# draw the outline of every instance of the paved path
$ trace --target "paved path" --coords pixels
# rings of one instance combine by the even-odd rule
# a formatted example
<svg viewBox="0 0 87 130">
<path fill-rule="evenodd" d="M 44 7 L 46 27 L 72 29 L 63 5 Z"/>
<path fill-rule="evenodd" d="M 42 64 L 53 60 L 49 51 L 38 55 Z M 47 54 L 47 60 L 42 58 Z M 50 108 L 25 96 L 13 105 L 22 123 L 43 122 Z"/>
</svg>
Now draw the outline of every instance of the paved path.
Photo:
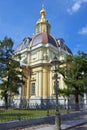
<svg viewBox="0 0 87 130">
<path fill-rule="evenodd" d="M 68 129 L 71 130 L 87 130 L 87 122 L 86 124 L 79 126 L 78 126 L 74 128 Z"/>
<path fill-rule="evenodd" d="M 73 119 L 71 119 L 66 121 L 62 121 L 61 125 L 61 129 L 63 130 L 67 130 L 68 129 L 73 130 L 75 129 L 71 129 L 71 128 L 75 127 L 74 128 L 77 126 L 84 125 L 82 124 L 87 123 L 87 115 L 86 115 Z M 55 130 L 55 125 L 52 125 L 47 124 L 43 125 L 35 126 L 27 128 L 23 128 L 22 130 Z M 82 129 L 85 130 L 87 129 L 87 125 L 86 124 L 86 129 Z M 75 130 L 80 130 L 81 129 L 77 129 Z"/>
</svg>

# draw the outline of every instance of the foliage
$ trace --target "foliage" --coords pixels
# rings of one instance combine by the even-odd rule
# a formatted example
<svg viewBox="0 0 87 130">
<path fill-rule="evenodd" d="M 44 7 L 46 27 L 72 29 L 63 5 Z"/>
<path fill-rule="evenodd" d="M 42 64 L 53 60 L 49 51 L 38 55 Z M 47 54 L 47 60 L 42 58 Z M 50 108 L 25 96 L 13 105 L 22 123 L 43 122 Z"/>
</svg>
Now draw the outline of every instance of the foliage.
<svg viewBox="0 0 87 130">
<path fill-rule="evenodd" d="M 59 71 L 63 76 L 64 81 L 67 87 L 61 90 L 60 88 L 60 92 L 66 95 L 66 96 L 69 95 L 67 96 L 74 95 L 75 97 L 75 101 L 77 105 L 79 102 L 79 95 L 82 96 L 83 96 L 84 92 L 87 92 L 87 86 L 86 88 L 87 84 L 87 53 L 81 52 L 79 50 L 78 55 L 72 56 L 74 55 L 67 55 L 66 60 L 66 61 L 62 63 L 62 67 L 60 67 Z"/>
<path fill-rule="evenodd" d="M 16 58 L 14 56 L 13 44 L 14 44 L 11 38 L 9 38 L 5 37 L 3 41 L 0 42 L 0 83 L 1 97 L 4 98 L 6 107 L 7 107 L 8 103 L 8 97 L 13 95 L 14 94 L 18 94 L 18 89 L 21 83 L 22 85 L 24 82 L 22 78 L 19 77 L 23 77 L 23 73 L 24 72 L 20 71 L 20 62 L 16 60 Z M 20 58 L 18 55 L 17 58 L 19 57 Z"/>
</svg>

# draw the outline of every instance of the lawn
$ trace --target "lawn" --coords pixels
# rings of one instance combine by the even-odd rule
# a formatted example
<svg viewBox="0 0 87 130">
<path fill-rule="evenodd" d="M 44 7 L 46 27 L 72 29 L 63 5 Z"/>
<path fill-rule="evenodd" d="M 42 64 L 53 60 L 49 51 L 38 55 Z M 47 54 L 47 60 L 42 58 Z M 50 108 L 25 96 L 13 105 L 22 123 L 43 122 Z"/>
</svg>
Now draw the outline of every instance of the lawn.
<svg viewBox="0 0 87 130">
<path fill-rule="evenodd" d="M 19 119 L 23 120 L 27 119 L 36 118 L 47 116 L 48 112 L 47 110 L 39 110 L 31 109 L 33 110 L 29 109 L 9 109 L 7 110 L 0 110 L 0 122 L 4 122 L 16 120 L 21 120 Z M 50 115 L 54 115 L 54 110 L 50 110 L 49 113 Z"/>
<path fill-rule="evenodd" d="M 11 109 L 3 110 L 5 109 L 1 110 L 0 111 L 0 122 L 6 122 L 16 120 L 25 120 L 29 119 L 36 118 L 44 117 L 50 115 L 51 116 L 55 115 L 55 111 L 56 110 L 52 109 L 48 111 L 49 110 L 45 110 L 35 109 L 37 110 L 33 109 Z M 65 110 L 61 110 L 60 113 L 63 114 L 67 113 L 67 111 Z"/>
</svg>

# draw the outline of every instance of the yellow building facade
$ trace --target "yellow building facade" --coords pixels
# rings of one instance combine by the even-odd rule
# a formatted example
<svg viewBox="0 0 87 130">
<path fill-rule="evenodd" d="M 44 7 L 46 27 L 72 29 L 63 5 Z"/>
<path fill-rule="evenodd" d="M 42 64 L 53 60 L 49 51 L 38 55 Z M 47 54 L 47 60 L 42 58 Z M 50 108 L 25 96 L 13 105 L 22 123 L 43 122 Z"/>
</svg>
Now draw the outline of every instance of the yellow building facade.
<svg viewBox="0 0 87 130">
<path fill-rule="evenodd" d="M 54 75 L 53 71 L 53 67 L 51 63 L 55 56 L 56 55 L 59 60 L 64 60 L 66 55 L 68 54 L 72 54 L 71 50 L 66 46 L 63 39 L 61 38 L 53 38 L 55 37 L 51 35 L 51 26 L 47 19 L 46 18 L 46 11 L 42 5 L 42 8 L 40 12 L 40 18 L 36 23 L 36 31 L 32 38 L 28 37 L 24 38 L 24 39 L 20 45 L 19 44 L 15 51 L 15 54 L 21 54 L 21 60 L 20 62 L 23 67 L 23 71 L 25 72 L 27 78 L 25 79 L 26 81 L 25 85 L 24 85 L 20 91 L 20 95 L 24 98 L 29 99 L 42 99 L 53 98 L 55 97 L 54 86 L 53 75 Z M 64 84 L 62 75 L 59 74 L 60 79 L 59 80 L 59 87 L 64 87 Z"/>
</svg>

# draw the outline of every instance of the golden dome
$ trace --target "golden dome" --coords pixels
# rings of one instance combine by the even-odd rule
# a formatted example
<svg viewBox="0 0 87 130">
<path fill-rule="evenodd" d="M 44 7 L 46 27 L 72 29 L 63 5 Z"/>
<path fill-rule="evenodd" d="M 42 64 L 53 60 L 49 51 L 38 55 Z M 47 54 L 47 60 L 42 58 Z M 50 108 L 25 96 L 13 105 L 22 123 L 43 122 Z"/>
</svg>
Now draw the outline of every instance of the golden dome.
<svg viewBox="0 0 87 130">
<path fill-rule="evenodd" d="M 44 5 L 42 3 L 42 8 L 40 12 L 41 18 L 37 21 L 36 26 L 36 34 L 43 32 L 51 33 L 50 32 L 50 25 L 48 21 L 45 16 L 46 16 L 46 12 L 44 8 Z"/>
<path fill-rule="evenodd" d="M 46 16 L 46 12 L 43 8 L 40 12 L 41 17 L 42 15 Z"/>
</svg>

